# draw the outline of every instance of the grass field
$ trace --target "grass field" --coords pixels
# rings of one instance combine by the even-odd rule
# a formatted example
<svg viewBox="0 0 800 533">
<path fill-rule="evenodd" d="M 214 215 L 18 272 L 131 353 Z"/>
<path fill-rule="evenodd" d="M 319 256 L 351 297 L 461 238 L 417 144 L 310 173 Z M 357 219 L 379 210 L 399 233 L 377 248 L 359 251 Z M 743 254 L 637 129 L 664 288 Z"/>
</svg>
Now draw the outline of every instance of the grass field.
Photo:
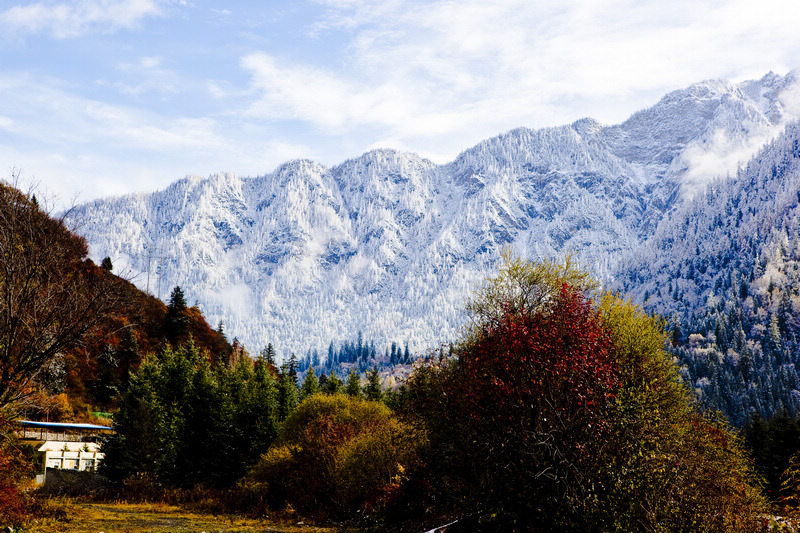
<svg viewBox="0 0 800 533">
<path fill-rule="evenodd" d="M 163 504 L 94 503 L 60 502 L 60 506 L 66 511 L 66 519 L 50 519 L 37 520 L 27 524 L 23 531 L 31 533 L 61 533 L 67 531 L 77 533 L 119 533 L 218 532 L 232 533 L 236 532 L 291 533 L 344 533 L 344 530 L 316 527 L 299 523 L 275 522 L 230 515 L 202 514 L 179 507 Z"/>
</svg>

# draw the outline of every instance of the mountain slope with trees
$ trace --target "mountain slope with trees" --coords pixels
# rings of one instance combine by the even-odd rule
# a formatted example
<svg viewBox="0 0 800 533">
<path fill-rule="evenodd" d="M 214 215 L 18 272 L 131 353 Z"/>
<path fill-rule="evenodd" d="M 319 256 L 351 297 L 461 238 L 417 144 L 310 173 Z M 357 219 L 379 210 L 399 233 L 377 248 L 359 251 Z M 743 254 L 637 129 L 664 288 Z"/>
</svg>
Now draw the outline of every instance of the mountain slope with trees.
<svg viewBox="0 0 800 533">
<path fill-rule="evenodd" d="M 797 365 L 800 350 L 800 124 L 795 123 L 761 152 L 734 178 L 716 183 L 662 225 L 654 238 L 623 265 L 618 276 L 618 287 L 644 305 L 648 311 L 660 313 L 669 319 L 673 329 L 674 352 L 683 366 L 684 375 L 696 390 L 706 408 L 722 410 L 734 424 L 741 425 L 755 414 L 768 418 L 784 409 L 794 416 L 800 408 L 800 384 Z"/>
<path fill-rule="evenodd" d="M 110 260 L 97 267 L 89 258 L 86 241 L 69 230 L 63 219 L 53 218 L 39 206 L 34 195 L 25 194 L 7 183 L 0 183 L 0 353 L 0 421 L 10 421 L 20 414 L 54 420 L 91 417 L 91 410 L 104 410 L 113 405 L 117 387 L 129 371 L 137 367 L 143 355 L 156 349 L 164 342 L 180 343 L 191 337 L 199 348 L 216 357 L 228 357 L 233 350 L 223 335 L 211 329 L 196 307 L 167 305 L 137 289 L 132 283 L 114 274 Z M 183 326 L 180 331 L 171 331 L 169 319 L 173 314 Z"/>
</svg>

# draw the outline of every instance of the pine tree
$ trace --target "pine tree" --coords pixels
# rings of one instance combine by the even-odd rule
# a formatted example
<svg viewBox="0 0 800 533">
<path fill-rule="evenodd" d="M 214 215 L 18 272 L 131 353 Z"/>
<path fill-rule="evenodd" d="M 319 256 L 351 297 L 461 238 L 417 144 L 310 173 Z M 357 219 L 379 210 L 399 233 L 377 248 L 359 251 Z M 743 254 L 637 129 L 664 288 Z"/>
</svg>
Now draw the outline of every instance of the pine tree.
<svg viewBox="0 0 800 533">
<path fill-rule="evenodd" d="M 294 409 L 298 402 L 298 392 L 295 380 L 296 378 L 292 377 L 286 364 L 283 364 L 280 369 L 278 388 L 278 420 L 283 422 Z"/>
<path fill-rule="evenodd" d="M 237 430 L 240 436 L 240 452 L 243 458 L 242 463 L 246 468 L 255 463 L 262 454 L 266 452 L 277 436 L 278 396 L 277 381 L 263 359 L 259 359 L 254 364 L 251 376 L 246 385 L 246 390 L 242 400 L 237 407 L 237 411 L 235 417 Z"/>
<path fill-rule="evenodd" d="M 139 345 L 136 337 L 131 328 L 127 328 L 123 331 L 121 341 L 117 351 L 119 359 L 120 372 L 120 376 L 124 384 L 128 380 L 133 369 L 137 367 L 141 361 L 141 356 L 139 352 Z"/>
<path fill-rule="evenodd" d="M 165 332 L 167 339 L 174 343 L 182 340 L 188 330 L 189 318 L 186 313 L 187 307 L 183 291 L 180 286 L 176 286 L 172 291 L 168 305 L 165 323 Z"/>
<path fill-rule="evenodd" d="M 268 343 L 266 347 L 262 349 L 259 355 L 265 362 L 269 367 L 277 369 L 276 362 L 276 354 L 272 344 Z"/>
<path fill-rule="evenodd" d="M 213 374 L 205 361 L 194 374 L 191 385 L 191 394 L 182 413 L 180 437 L 181 449 L 177 454 L 174 476 L 181 485 L 190 486 L 201 482 L 216 485 L 219 477 L 230 471 L 231 451 L 230 430 L 232 409 L 229 396 L 225 395 L 216 371 Z"/>
<path fill-rule="evenodd" d="M 318 392 L 319 392 L 319 381 L 314 372 L 313 366 L 310 366 L 307 372 L 300 391 L 300 399 L 301 401 L 310 396 Z"/>
<path fill-rule="evenodd" d="M 106 257 L 102 260 L 101 264 L 101 268 L 110 272 L 113 270 L 113 266 L 110 257 Z"/>
<path fill-rule="evenodd" d="M 115 480 L 121 480 L 138 473 L 144 473 L 156 479 L 160 470 L 161 448 L 164 430 L 163 411 L 157 397 L 153 382 L 158 378 L 159 371 L 154 361 L 145 361 L 130 381 L 119 402 L 119 409 L 114 418 L 114 432 L 103 443 L 105 458 L 100 467 L 102 473 Z"/>
<path fill-rule="evenodd" d="M 351 369 L 348 375 L 345 387 L 345 391 L 348 395 L 353 397 L 358 398 L 362 397 L 362 390 L 360 378 L 359 374 L 357 373 L 355 369 Z"/>
<path fill-rule="evenodd" d="M 94 400 L 100 405 L 107 406 L 112 400 L 118 392 L 120 383 L 119 371 L 120 361 L 119 356 L 115 349 L 110 345 L 106 345 L 101 352 L 97 359 L 96 378 L 92 384 Z"/>
<path fill-rule="evenodd" d="M 376 366 L 373 369 L 367 372 L 367 384 L 364 390 L 364 395 L 368 400 L 377 401 L 381 401 L 383 397 L 380 375 Z"/>
<path fill-rule="evenodd" d="M 287 369 L 288 375 L 291 377 L 296 387 L 297 383 L 297 376 L 299 364 L 296 355 L 293 353 L 291 353 L 288 363 Z"/>
<path fill-rule="evenodd" d="M 341 393 L 344 388 L 344 384 L 332 370 L 327 378 L 327 379 L 323 387 L 321 384 L 321 389 L 323 393 L 330 394 L 334 394 Z"/>
</svg>

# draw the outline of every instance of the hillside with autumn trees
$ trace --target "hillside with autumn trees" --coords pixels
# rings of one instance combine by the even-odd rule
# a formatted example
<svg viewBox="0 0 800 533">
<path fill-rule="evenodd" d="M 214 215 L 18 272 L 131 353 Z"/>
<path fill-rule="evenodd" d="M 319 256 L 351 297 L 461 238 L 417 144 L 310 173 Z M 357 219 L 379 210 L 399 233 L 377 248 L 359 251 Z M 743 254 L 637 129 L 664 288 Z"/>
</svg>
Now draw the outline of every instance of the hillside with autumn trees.
<svg viewBox="0 0 800 533">
<path fill-rule="evenodd" d="M 136 288 L 130 281 L 114 274 L 109 260 L 98 266 L 89 259 L 86 242 L 67 228 L 62 218 L 55 218 L 40 207 L 35 195 L 24 193 L 7 183 L 0 183 L 0 466 L 0 495 L 13 488 L 13 481 L 31 473 L 13 439 L 12 423 L 20 417 L 65 422 L 103 422 L 109 411 L 116 411 L 118 394 L 128 376 L 138 368 L 144 355 L 161 349 L 169 343 L 180 344 L 190 339 L 209 360 L 230 357 L 234 349 L 221 334 L 209 326 L 198 309 L 172 299 L 169 306 Z M 22 505 L 16 498 L 0 496 L 0 507 L 16 509 Z"/>
<path fill-rule="evenodd" d="M 165 343 L 181 344 L 189 338 L 211 358 L 228 357 L 233 349 L 223 335 L 210 327 L 196 307 L 187 307 L 182 297 L 168 305 L 136 288 L 129 280 L 114 274 L 110 259 L 97 266 L 89 259 L 86 241 L 69 230 L 61 218 L 54 218 L 40 207 L 34 195 L 27 195 L 6 184 L 0 184 L 0 244 L 3 254 L 0 288 L 2 299 L 2 340 L 3 357 L 0 366 L 3 380 L 0 391 L 0 419 L 17 415 L 54 420 L 86 420 L 114 408 L 119 387 L 127 374 L 138 367 L 144 354 L 158 350 Z"/>
</svg>

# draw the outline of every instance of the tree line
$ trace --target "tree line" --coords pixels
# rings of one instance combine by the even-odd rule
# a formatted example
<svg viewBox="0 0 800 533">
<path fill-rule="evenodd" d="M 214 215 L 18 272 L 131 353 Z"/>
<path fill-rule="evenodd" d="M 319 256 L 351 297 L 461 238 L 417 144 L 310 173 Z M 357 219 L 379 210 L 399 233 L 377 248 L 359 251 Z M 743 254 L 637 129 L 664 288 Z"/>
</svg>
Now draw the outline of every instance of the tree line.
<svg viewBox="0 0 800 533">
<path fill-rule="evenodd" d="M 334 374 L 318 376 L 312 365 L 300 383 L 292 360 L 276 367 L 267 349 L 259 358 L 211 364 L 191 344 L 146 358 L 127 386 L 114 422 L 116 433 L 106 444 L 105 472 L 116 479 L 141 478 L 184 487 L 200 483 L 235 490 L 243 499 L 269 509 L 290 506 L 309 516 L 340 519 L 366 516 L 374 528 L 427 527 L 456 519 L 464 531 L 752 531 L 760 529 L 766 504 L 742 440 L 723 423 L 699 413 L 667 350 L 666 325 L 613 294 L 595 293 L 591 278 L 568 263 L 534 263 L 507 257 L 497 277 L 490 279 L 471 301 L 472 327 L 454 350 L 419 361 L 403 389 L 389 394 L 381 388 L 376 368 L 365 385 L 354 369 L 344 382 Z"/>
</svg>

